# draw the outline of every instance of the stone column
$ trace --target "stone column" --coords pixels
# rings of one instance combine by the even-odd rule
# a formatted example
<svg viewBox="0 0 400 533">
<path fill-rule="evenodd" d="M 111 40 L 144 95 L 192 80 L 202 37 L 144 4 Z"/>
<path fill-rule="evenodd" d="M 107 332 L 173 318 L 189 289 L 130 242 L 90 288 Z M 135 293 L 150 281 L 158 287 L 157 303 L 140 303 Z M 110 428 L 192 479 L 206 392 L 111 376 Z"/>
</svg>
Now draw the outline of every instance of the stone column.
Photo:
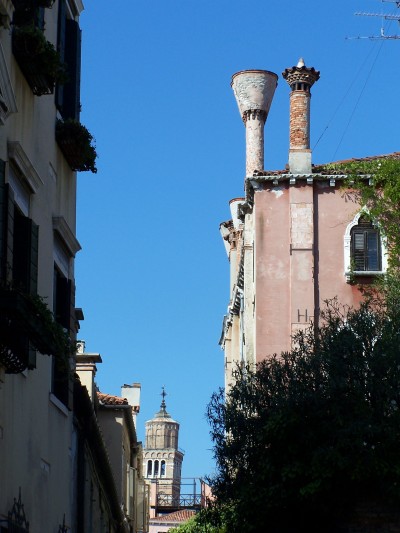
<svg viewBox="0 0 400 533">
<path fill-rule="evenodd" d="M 255 170 L 263 170 L 264 164 L 264 127 L 269 111 L 272 100 L 277 84 L 278 76 L 274 73 L 263 70 L 248 70 L 241 71 L 233 75 L 231 84 L 244 123 L 246 128 L 246 176 L 252 176 Z"/>
</svg>

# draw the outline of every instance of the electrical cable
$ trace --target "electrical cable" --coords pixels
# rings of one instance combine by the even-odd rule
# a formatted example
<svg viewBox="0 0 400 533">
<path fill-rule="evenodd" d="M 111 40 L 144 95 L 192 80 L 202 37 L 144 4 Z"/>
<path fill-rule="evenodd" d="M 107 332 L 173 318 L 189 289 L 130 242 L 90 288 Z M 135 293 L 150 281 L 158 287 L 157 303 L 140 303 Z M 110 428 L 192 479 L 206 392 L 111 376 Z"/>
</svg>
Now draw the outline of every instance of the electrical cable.
<svg viewBox="0 0 400 533">
<path fill-rule="evenodd" d="M 382 48 L 385 41 L 383 40 L 380 45 L 377 53 L 369 71 L 367 77 L 358 97 L 352 112 L 346 125 L 342 135 L 335 151 L 332 158 L 333 162 L 340 147 L 349 127 L 360 101 L 368 82 L 371 75 L 374 67 L 379 56 Z"/>
</svg>

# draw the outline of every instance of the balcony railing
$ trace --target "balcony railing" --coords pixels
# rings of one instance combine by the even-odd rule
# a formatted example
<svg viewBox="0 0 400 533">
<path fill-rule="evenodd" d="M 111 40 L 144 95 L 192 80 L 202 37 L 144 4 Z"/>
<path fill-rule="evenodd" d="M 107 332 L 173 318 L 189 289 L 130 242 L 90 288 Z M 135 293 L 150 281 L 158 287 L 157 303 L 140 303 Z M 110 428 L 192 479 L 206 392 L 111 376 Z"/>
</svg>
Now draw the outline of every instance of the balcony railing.
<svg viewBox="0 0 400 533">
<path fill-rule="evenodd" d="M 187 494 L 182 494 L 178 496 L 167 494 L 157 494 L 157 507 L 162 507 L 185 508 L 200 508 L 201 504 L 201 495 Z"/>
</svg>

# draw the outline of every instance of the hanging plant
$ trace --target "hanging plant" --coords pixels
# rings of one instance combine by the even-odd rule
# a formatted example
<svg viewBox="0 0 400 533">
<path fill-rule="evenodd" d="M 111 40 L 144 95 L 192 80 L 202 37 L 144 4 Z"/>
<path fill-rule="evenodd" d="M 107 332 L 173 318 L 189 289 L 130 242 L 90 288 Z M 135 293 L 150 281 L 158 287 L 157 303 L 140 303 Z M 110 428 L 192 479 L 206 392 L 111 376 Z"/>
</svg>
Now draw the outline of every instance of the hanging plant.
<svg viewBox="0 0 400 533">
<path fill-rule="evenodd" d="M 86 171 L 97 172 L 96 164 L 97 154 L 94 139 L 86 127 L 76 120 L 70 119 L 65 121 L 57 120 L 56 125 L 56 139 L 59 146 L 72 170 L 77 171 Z"/>
<path fill-rule="evenodd" d="M 16 11 L 21 10 L 30 9 L 34 9 L 40 7 L 47 8 L 51 8 L 56 0 L 13 0 L 13 3 Z"/>
<path fill-rule="evenodd" d="M 43 299 L 37 295 L 32 296 L 20 290 L 7 287 L 0 287 L 0 364 L 4 366 L 9 374 L 22 372 L 26 368 L 34 368 L 27 358 L 27 342 L 41 353 L 52 355 L 57 358 L 58 362 L 65 371 L 69 373 L 69 360 L 76 350 L 75 343 L 70 340 L 69 336 L 55 320 L 53 314 Z"/>
<path fill-rule="evenodd" d="M 41 18 L 40 8 L 50 8 L 54 5 L 54 0 L 13 0 L 14 8 L 13 24 L 16 26 L 26 25 L 29 24 L 40 25 L 39 22 Z"/>
<path fill-rule="evenodd" d="M 65 65 L 61 62 L 59 54 L 51 43 L 47 41 L 42 31 L 30 23 L 30 25 L 15 27 L 13 33 L 13 52 L 20 67 L 33 93 L 38 96 L 48 94 L 52 94 L 56 83 L 62 84 L 66 82 L 68 78 Z"/>
</svg>

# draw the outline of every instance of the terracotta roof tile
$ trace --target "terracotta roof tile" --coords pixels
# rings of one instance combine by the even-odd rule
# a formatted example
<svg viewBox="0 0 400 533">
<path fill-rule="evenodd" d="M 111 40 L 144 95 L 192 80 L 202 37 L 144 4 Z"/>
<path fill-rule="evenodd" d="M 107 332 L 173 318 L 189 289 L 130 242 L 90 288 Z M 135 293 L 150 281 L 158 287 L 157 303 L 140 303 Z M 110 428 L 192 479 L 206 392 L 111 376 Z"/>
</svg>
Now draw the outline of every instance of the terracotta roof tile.
<svg viewBox="0 0 400 533">
<path fill-rule="evenodd" d="M 192 510 L 188 510 L 184 509 L 185 510 L 180 510 L 164 515 L 150 519 L 150 523 L 153 521 L 158 523 L 159 522 L 185 522 L 191 518 L 196 514 L 196 512 Z"/>
<path fill-rule="evenodd" d="M 341 172 L 327 168 L 327 166 L 333 164 L 344 165 L 347 163 L 364 162 L 373 161 L 381 159 L 393 159 L 400 160 L 400 152 L 392 152 L 394 153 L 387 154 L 363 157 L 364 158 L 354 158 L 343 160 L 336 161 L 328 164 L 314 165 L 312 169 L 312 174 L 326 174 L 330 175 L 343 173 Z M 290 173 L 288 167 L 281 170 L 255 170 L 253 174 L 254 177 L 271 176 L 275 176 L 286 175 Z"/>
<path fill-rule="evenodd" d="M 101 392 L 97 392 L 97 396 L 99 401 L 105 405 L 128 405 L 128 400 L 120 397 L 102 393 Z"/>
<path fill-rule="evenodd" d="M 344 160 L 340 160 L 333 163 L 333 164 L 344 165 L 348 163 L 366 162 L 379 160 L 386 159 L 393 159 L 397 160 L 400 159 L 400 152 L 392 152 L 394 153 L 366 157 L 360 158 L 353 158 Z M 313 167 L 313 173 L 329 174 L 340 173 L 337 171 L 332 171 L 332 169 L 326 169 L 326 165 L 317 165 Z"/>
</svg>

